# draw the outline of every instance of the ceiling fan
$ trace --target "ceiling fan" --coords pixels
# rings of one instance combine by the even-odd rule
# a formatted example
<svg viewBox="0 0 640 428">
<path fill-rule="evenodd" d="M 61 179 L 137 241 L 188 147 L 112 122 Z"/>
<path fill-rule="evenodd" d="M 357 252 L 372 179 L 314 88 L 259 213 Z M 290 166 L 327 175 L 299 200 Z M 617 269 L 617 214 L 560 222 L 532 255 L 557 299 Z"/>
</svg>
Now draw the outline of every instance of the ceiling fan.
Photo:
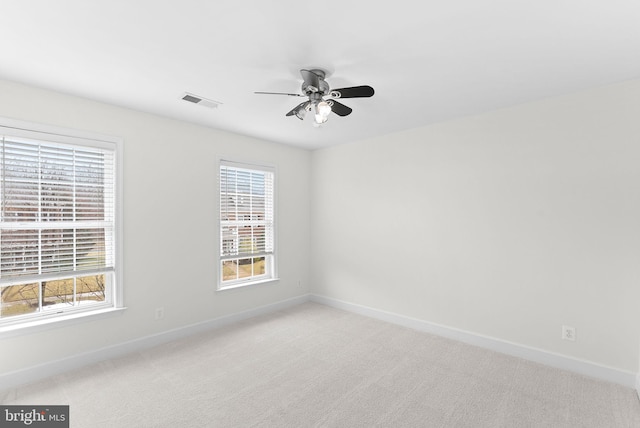
<svg viewBox="0 0 640 428">
<path fill-rule="evenodd" d="M 366 97 L 370 97 L 374 95 L 374 89 L 370 86 L 358 86 L 335 89 L 331 89 L 328 83 L 325 79 L 325 71 L 318 69 L 310 69 L 312 70 L 300 69 L 303 80 L 301 89 L 302 93 L 256 92 L 256 94 L 264 94 L 283 95 L 301 97 L 306 97 L 309 99 L 301 103 L 287 113 L 286 116 L 295 116 L 303 121 L 307 112 L 314 110 L 315 123 L 319 125 L 327 121 L 331 111 L 339 116 L 346 116 L 353 112 L 351 108 L 337 101 L 337 99 Z"/>
</svg>

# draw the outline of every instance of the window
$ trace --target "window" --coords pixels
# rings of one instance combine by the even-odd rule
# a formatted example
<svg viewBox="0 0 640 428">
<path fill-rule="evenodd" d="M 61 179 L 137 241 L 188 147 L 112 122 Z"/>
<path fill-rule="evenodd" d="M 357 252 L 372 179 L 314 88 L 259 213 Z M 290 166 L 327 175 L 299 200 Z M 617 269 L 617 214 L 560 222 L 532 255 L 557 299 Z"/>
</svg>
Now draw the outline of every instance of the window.
<svg viewBox="0 0 640 428">
<path fill-rule="evenodd" d="M 274 240 L 274 172 L 273 168 L 238 163 L 221 160 L 219 170 L 220 198 L 220 219 L 219 230 L 220 236 L 219 289 L 229 288 L 275 279 Z"/>
<path fill-rule="evenodd" d="M 116 286 L 116 270 L 120 268 L 116 261 L 117 236 L 116 211 L 116 178 L 117 140 L 103 141 L 79 132 L 49 128 L 0 119 L 0 327 L 15 325 L 23 326 L 36 321 L 54 320 L 70 314 L 92 313 L 101 310 L 121 306 L 121 294 Z"/>
</svg>

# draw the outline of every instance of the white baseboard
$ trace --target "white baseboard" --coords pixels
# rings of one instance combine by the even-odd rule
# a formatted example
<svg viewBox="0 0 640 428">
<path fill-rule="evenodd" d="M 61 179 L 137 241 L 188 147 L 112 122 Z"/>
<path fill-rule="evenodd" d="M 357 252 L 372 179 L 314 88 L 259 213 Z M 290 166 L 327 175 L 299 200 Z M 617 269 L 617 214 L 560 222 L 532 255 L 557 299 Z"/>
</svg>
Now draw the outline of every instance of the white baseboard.
<svg viewBox="0 0 640 428">
<path fill-rule="evenodd" d="M 258 316 L 271 313 L 309 301 L 309 295 L 303 295 L 297 297 L 262 306 L 245 311 L 170 330 L 119 344 L 53 361 L 0 375 L 0 392 L 8 391 L 19 386 L 31 383 L 62 373 L 112 358 L 117 358 L 130 353 L 147 349 L 168 342 Z"/>
<path fill-rule="evenodd" d="M 574 358 L 522 345 L 453 328 L 368 307 L 326 297 L 312 294 L 309 299 L 314 302 L 399 325 L 421 331 L 444 337 L 505 354 L 521 358 L 556 368 L 611 382 L 636 389 L 640 395 L 640 374 L 625 371 L 600 365 L 595 363 Z"/>
</svg>

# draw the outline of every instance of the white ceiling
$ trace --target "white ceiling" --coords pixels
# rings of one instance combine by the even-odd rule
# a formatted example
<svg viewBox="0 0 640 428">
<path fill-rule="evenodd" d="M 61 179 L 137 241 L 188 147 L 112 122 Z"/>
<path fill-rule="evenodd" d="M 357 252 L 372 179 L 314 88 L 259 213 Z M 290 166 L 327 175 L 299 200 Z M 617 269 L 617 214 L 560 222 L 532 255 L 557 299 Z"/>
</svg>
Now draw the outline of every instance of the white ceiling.
<svg viewBox="0 0 640 428">
<path fill-rule="evenodd" d="M 16 81 L 251 136 L 312 149 L 360 139 L 598 86 L 640 77 L 640 0 L 424 0 L 365 1 L 345 0 L 307 1 L 221 0 L 0 0 L 0 78 Z M 301 83 L 300 68 L 323 68 L 332 88 L 370 84 L 376 91 L 375 97 L 343 100 L 354 112 L 348 117 L 333 116 L 320 128 L 284 114 L 301 102 L 302 98 L 257 94 L 253 91 L 299 92 Z M 181 100 L 184 91 L 223 103 L 215 110 Z"/>
</svg>

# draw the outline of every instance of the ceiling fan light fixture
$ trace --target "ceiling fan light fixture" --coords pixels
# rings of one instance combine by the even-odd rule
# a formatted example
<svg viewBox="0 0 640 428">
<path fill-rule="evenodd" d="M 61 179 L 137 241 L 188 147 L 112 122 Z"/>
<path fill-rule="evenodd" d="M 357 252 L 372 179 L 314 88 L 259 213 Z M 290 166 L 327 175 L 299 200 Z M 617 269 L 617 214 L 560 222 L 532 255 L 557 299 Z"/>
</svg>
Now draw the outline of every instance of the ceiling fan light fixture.
<svg viewBox="0 0 640 428">
<path fill-rule="evenodd" d="M 321 101 L 315 104 L 315 119 L 316 123 L 324 123 L 328 120 L 328 116 L 329 116 L 332 110 L 330 105 L 325 101 Z"/>
<path fill-rule="evenodd" d="M 303 120 L 304 120 L 305 117 L 307 112 L 307 110 L 303 108 L 301 109 L 296 110 L 295 115 L 298 119 Z"/>
</svg>

